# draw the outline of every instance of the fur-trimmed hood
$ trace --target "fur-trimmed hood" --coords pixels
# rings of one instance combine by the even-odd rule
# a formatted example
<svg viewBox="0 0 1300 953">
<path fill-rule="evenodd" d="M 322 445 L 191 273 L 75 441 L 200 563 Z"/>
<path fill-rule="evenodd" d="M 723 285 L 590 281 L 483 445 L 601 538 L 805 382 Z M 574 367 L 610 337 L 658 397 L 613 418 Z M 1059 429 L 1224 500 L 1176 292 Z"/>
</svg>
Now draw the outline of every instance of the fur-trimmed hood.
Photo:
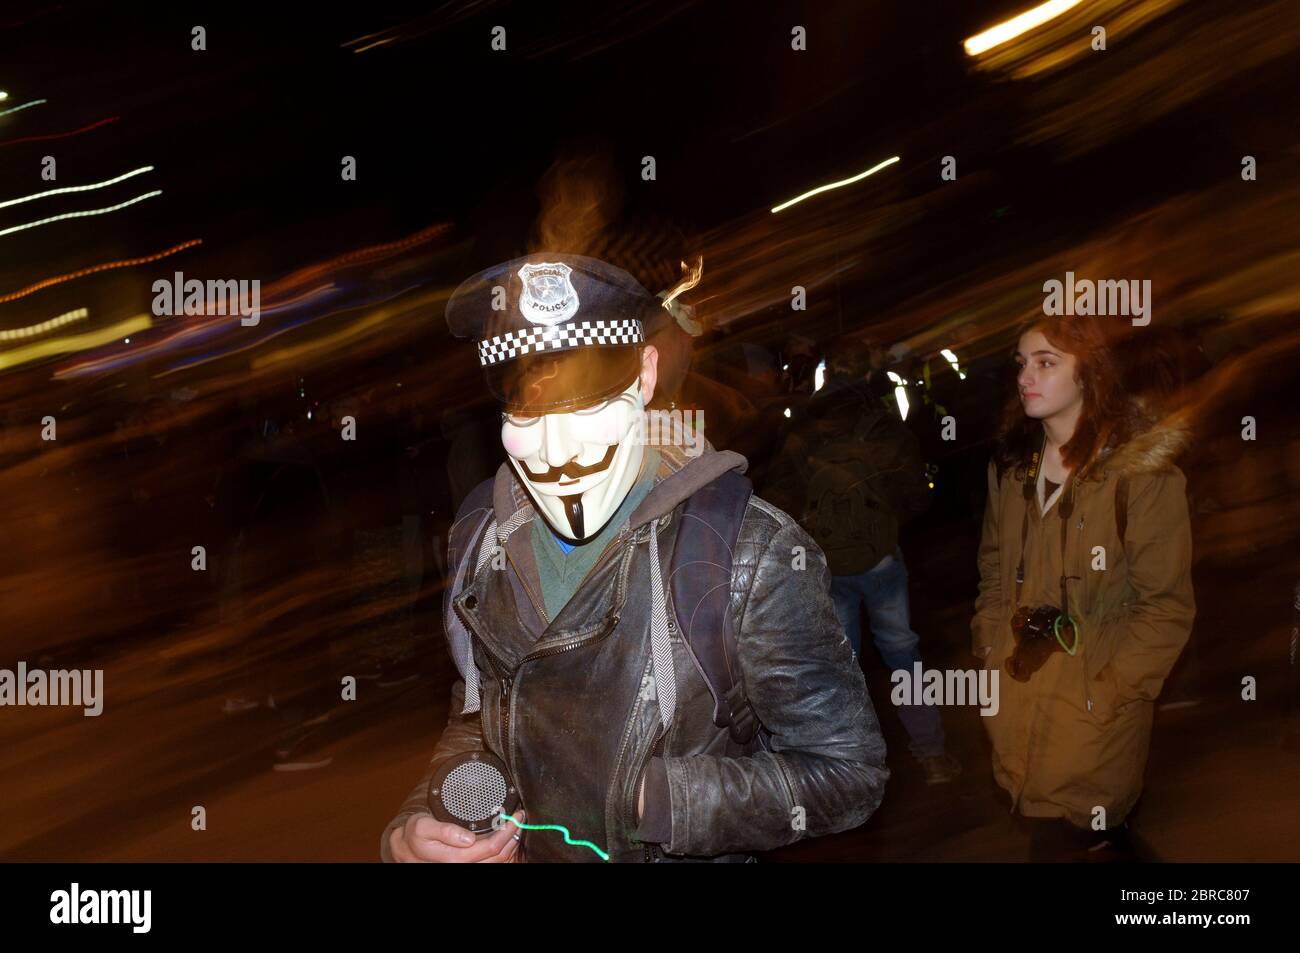
<svg viewBox="0 0 1300 953">
<path fill-rule="evenodd" d="M 1189 414 L 1185 411 L 1179 411 L 1160 418 L 1147 401 L 1137 399 L 1139 415 L 1146 423 L 1127 441 L 1115 447 L 1104 447 L 1094 462 L 1085 467 L 1079 478 L 1080 482 L 1103 482 L 1111 474 L 1128 477 L 1169 471 L 1176 466 L 1178 459 L 1191 443 L 1192 428 Z M 1017 483 L 1024 480 L 1028 464 L 1027 457 L 1015 465 L 1012 476 Z"/>
<path fill-rule="evenodd" d="M 1151 424 L 1118 447 L 1105 449 L 1084 479 L 1104 480 L 1108 472 L 1126 476 L 1166 471 L 1175 466 L 1178 458 L 1190 443 L 1191 437 L 1190 421 L 1185 413 L 1179 412 L 1160 419 L 1154 418 L 1145 402 L 1138 402 Z"/>
</svg>

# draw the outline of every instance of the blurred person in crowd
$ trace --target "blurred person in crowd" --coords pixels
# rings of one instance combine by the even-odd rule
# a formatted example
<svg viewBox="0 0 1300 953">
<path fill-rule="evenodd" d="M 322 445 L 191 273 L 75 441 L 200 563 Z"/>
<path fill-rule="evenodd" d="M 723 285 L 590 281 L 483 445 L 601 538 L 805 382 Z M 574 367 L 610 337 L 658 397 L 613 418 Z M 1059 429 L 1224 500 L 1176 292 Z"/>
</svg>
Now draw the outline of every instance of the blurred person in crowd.
<svg viewBox="0 0 1300 953">
<path fill-rule="evenodd" d="M 784 359 L 783 372 L 783 389 L 787 392 L 806 396 L 812 394 L 815 368 L 818 362 L 816 356 L 816 342 L 802 335 L 790 334 L 782 350 Z"/>
<path fill-rule="evenodd" d="M 898 541 L 900 525 L 929 507 L 929 491 L 916 440 L 895 413 L 872 394 L 867 376 L 873 362 L 869 348 L 848 339 L 836 342 L 827 359 L 825 383 L 789 425 L 776 459 L 768 470 L 763 493 L 778 506 L 795 515 L 825 553 L 832 575 L 831 591 L 836 612 L 855 653 L 861 653 L 861 612 L 865 606 L 876 648 L 890 670 L 910 673 L 921 660 L 918 634 L 911 628 L 907 569 Z M 937 707 L 926 705 L 900 705 L 899 717 L 910 738 L 910 748 L 929 784 L 947 783 L 960 775 L 960 762 L 945 751 L 945 737 Z"/>
</svg>

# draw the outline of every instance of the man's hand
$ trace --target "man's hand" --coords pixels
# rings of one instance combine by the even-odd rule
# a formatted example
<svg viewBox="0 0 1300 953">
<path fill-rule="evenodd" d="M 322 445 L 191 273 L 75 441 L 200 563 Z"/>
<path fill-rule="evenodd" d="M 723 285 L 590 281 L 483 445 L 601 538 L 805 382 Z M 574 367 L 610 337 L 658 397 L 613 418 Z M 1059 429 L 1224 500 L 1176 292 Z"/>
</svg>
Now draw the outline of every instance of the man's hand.
<svg viewBox="0 0 1300 953">
<path fill-rule="evenodd" d="M 394 861 L 402 863 L 426 862 L 441 863 L 500 863 L 517 862 L 517 854 L 520 843 L 513 837 L 519 829 L 512 821 L 505 822 L 500 829 L 489 836 L 479 837 L 463 827 L 447 822 L 439 822 L 427 813 L 410 816 L 403 828 L 394 829 L 390 835 L 389 845 Z M 514 815 L 521 822 L 525 821 L 525 812 L 521 810 Z"/>
</svg>

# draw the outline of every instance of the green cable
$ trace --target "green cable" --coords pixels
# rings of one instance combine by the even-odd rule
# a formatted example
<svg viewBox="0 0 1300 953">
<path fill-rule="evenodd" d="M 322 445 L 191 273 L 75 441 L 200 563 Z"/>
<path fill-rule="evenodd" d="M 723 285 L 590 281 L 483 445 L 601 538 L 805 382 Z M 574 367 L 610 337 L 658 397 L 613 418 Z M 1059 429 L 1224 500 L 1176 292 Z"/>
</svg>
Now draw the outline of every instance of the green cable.
<svg viewBox="0 0 1300 953">
<path fill-rule="evenodd" d="M 1062 620 L 1067 617 L 1059 613 L 1053 624 L 1054 635 L 1064 651 L 1071 656 L 1075 656 L 1077 649 L 1081 633 L 1081 625 L 1072 615 L 1068 617 L 1073 625 L 1075 636 L 1073 646 L 1067 647 L 1060 635 L 1060 627 Z"/>
<path fill-rule="evenodd" d="M 566 843 L 573 845 L 587 846 L 605 861 L 609 861 L 609 855 L 591 842 L 583 840 L 577 841 L 571 839 L 569 831 L 564 827 L 560 825 L 541 824 L 535 825 L 517 821 L 514 817 L 502 811 L 500 816 L 505 820 L 514 823 L 517 827 L 527 830 L 557 830 L 563 833 Z"/>
</svg>

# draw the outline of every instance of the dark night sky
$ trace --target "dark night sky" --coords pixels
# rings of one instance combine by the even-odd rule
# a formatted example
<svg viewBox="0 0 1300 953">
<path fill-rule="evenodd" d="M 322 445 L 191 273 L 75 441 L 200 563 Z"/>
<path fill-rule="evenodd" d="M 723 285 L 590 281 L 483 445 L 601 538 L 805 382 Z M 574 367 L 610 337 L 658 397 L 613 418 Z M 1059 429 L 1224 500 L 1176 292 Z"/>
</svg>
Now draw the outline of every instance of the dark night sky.
<svg viewBox="0 0 1300 953">
<path fill-rule="evenodd" d="M 36 231 L 5 248 L 0 277 L 5 286 L 201 236 L 206 242 L 191 264 L 271 276 L 360 245 L 387 241 L 442 220 L 475 237 L 478 264 L 519 252 L 537 212 L 536 185 L 561 148 L 601 141 L 623 171 L 628 212 L 651 211 L 689 232 L 716 227 L 899 153 L 906 165 L 862 194 L 884 205 L 935 191 L 939 157 L 955 153 L 966 181 L 937 215 L 921 216 L 870 249 L 874 267 L 847 280 L 844 294 L 863 307 L 883 307 L 1003 255 L 1077 239 L 1128 211 L 1219 176 L 1252 146 L 1251 132 L 1283 111 L 1287 97 L 1243 96 L 1232 85 L 1069 161 L 1053 147 L 1016 145 L 1017 124 L 1026 115 L 1066 96 L 1088 97 L 1095 70 L 1122 68 L 1148 54 L 1139 41 L 1050 81 L 998 82 L 970 71 L 960 40 L 1023 6 L 1016 3 L 666 3 L 456 4 L 416 7 L 379 3 L 294 9 L 193 3 L 182 13 L 109 3 L 10 6 L 0 48 L 11 105 L 38 97 L 50 100 L 0 128 L 0 168 L 10 196 L 37 190 L 40 157 L 56 155 L 62 183 L 95 181 L 150 162 L 159 170 L 113 191 L 116 201 L 155 187 L 166 193 L 122 215 Z M 357 54 L 343 43 L 400 24 L 403 40 Z M 3 145 L 9 139 L 69 131 L 112 115 L 121 120 L 70 139 Z M 1176 41 L 1187 22 L 1175 16 L 1138 37 L 1156 48 Z M 790 50 L 790 26 L 808 28 L 808 52 Z M 358 157 L 358 181 L 339 180 L 342 155 Z M 197 23 L 207 28 L 207 51 L 191 51 L 189 30 Z M 641 156 L 656 156 L 658 181 L 640 181 Z M 508 52 L 490 50 L 490 29 L 507 26 Z M 1274 69 L 1284 91 L 1296 80 Z"/>
</svg>

